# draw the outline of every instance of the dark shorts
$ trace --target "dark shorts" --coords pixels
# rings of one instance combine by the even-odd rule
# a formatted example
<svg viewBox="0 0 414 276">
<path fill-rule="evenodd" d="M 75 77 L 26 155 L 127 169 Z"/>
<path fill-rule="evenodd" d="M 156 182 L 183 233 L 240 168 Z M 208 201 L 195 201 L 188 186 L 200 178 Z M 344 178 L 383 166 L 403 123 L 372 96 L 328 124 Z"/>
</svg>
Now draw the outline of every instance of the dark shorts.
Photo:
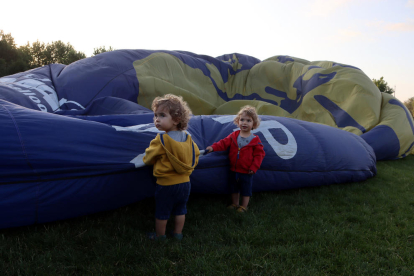
<svg viewBox="0 0 414 276">
<path fill-rule="evenodd" d="M 191 186 L 191 182 L 184 182 L 186 183 L 177 184 L 169 186 L 164 186 L 156 184 L 155 197 L 156 206 L 155 217 L 161 220 L 165 220 L 169 219 L 170 215 L 186 215 L 187 211 L 186 205 L 190 194 Z"/>
<path fill-rule="evenodd" d="M 230 193 L 240 193 L 241 196 L 252 196 L 253 175 L 254 174 L 237 173 L 233 171 L 230 171 L 229 178 L 229 185 Z"/>
</svg>

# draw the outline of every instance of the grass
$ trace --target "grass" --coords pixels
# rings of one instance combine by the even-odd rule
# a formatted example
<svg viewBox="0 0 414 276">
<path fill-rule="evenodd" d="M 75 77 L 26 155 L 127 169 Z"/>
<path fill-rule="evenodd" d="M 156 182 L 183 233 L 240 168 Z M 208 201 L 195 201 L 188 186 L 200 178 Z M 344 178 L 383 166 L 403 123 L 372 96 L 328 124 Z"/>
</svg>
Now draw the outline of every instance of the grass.
<svg viewBox="0 0 414 276">
<path fill-rule="evenodd" d="M 152 198 L 116 210 L 59 222 L 9 229 L 0 230 L 0 270 L 3 275 L 355 275 L 414 275 L 414 172 L 414 155 L 400 160 L 377 163 L 378 172 L 377 176 L 364 182 L 335 185 L 313 188 L 253 194 L 248 213 L 239 214 L 224 207 L 230 202 L 227 196 L 207 195 L 191 195 L 188 205 L 189 212 L 184 230 L 184 240 L 180 242 L 170 239 L 164 242 L 148 241 L 145 233 L 154 229 L 154 204 Z"/>
</svg>

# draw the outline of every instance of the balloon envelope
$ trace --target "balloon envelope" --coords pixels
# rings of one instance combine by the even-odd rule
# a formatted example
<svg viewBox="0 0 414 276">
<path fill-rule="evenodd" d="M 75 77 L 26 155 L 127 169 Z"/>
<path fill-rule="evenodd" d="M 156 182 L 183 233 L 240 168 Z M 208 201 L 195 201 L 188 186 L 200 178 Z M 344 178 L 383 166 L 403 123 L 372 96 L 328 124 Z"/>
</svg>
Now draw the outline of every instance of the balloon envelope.
<svg viewBox="0 0 414 276">
<path fill-rule="evenodd" d="M 312 62 L 290 57 L 278 56 L 262 61 L 250 56 L 238 54 L 224 55 L 216 58 L 180 51 L 120 50 L 101 54 L 68 65 L 54 64 L 10 76 L 0 78 L 0 119 L 2 123 L 0 181 L 0 227 L 10 227 L 57 220 L 115 208 L 153 196 L 155 182 L 151 167 L 140 167 L 139 157 L 159 131 L 154 126 L 150 106 L 155 97 L 170 93 L 182 96 L 189 104 L 194 114 L 187 129 L 201 150 L 238 129 L 232 122 L 235 114 L 244 104 L 256 106 L 262 121 L 260 127 L 253 132 L 262 139 L 266 153 L 262 166 L 255 176 L 253 192 L 270 191 L 360 181 L 375 176 L 375 160 L 398 159 L 408 154 L 414 143 L 412 120 L 404 106 L 392 96 L 381 94 L 365 74 L 357 68 L 330 62 Z M 226 152 L 216 152 L 201 157 L 198 165 L 191 177 L 192 192 L 226 194 L 229 164 Z"/>
</svg>

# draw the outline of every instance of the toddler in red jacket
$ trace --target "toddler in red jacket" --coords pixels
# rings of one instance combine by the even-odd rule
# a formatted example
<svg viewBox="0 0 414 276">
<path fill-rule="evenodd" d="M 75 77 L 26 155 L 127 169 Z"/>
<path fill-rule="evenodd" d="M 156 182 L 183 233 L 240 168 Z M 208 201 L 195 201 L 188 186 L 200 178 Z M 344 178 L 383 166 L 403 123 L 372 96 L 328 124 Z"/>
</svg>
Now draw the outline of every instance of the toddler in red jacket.
<svg viewBox="0 0 414 276">
<path fill-rule="evenodd" d="M 229 148 L 230 170 L 229 186 L 230 188 L 232 204 L 227 208 L 235 209 L 239 212 L 246 212 L 249 201 L 252 194 L 253 176 L 259 168 L 265 155 L 264 149 L 260 139 L 257 135 L 252 134 L 251 131 L 260 125 L 260 120 L 254 107 L 250 106 L 244 106 L 238 113 L 233 122 L 241 129 L 232 133 L 223 139 L 206 148 L 206 151 L 210 152 L 215 151 L 223 151 Z M 242 197 L 242 202 L 240 206 L 239 204 L 240 193 Z"/>
</svg>

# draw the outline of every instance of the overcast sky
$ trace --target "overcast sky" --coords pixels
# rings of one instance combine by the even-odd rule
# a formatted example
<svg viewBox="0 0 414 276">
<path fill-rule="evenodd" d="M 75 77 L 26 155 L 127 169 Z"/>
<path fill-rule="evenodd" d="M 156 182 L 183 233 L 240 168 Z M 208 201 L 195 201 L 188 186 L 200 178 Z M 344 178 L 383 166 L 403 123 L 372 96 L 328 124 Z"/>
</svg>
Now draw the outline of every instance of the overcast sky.
<svg viewBox="0 0 414 276">
<path fill-rule="evenodd" d="M 403 102 L 414 95 L 414 0 L 265 0 L 247 1 L 241 0 L 177 1 L 169 0 L 123 1 L 93 1 L 89 0 L 55 1 L 9 1 L 1 4 L 0 28 L 6 33 L 11 33 L 18 45 L 39 41 L 46 43 L 59 40 L 70 43 L 77 50 L 91 56 L 95 47 L 103 46 L 124 49 L 183 50 L 214 57 L 235 52 L 250 55 L 262 60 L 277 55 L 288 55 L 312 61 L 327 60 L 355 66 L 361 69 L 372 79 L 379 79 L 382 75 L 389 86 L 396 89 L 396 97 Z"/>
</svg>

